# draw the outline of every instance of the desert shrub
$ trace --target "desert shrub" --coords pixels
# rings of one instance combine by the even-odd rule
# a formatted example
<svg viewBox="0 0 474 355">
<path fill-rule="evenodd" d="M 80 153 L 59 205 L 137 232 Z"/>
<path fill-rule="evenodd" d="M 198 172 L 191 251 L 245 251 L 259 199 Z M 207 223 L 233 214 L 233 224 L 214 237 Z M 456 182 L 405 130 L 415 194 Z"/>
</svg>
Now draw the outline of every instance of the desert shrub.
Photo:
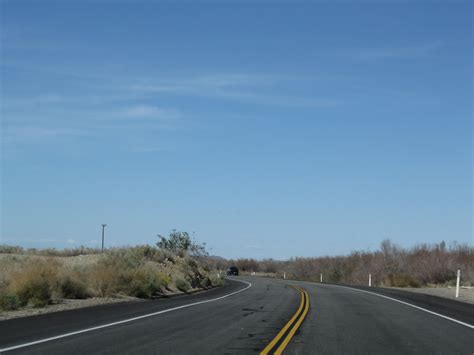
<svg viewBox="0 0 474 355">
<path fill-rule="evenodd" d="M 118 293 L 122 293 L 129 294 L 130 292 L 135 270 L 144 264 L 143 255 L 140 255 L 140 250 L 131 248 L 122 248 L 118 249 L 113 249 L 94 265 L 89 267 L 87 271 L 91 285 L 96 294 L 102 297 L 109 296 L 113 296 Z"/>
<path fill-rule="evenodd" d="M 177 277 L 175 280 L 175 284 L 178 290 L 182 291 L 183 292 L 188 292 L 191 288 L 191 287 L 190 283 L 186 280 L 180 277 Z"/>
<path fill-rule="evenodd" d="M 190 284 L 192 288 L 206 288 L 212 285 L 209 279 L 209 272 L 205 266 L 193 257 L 187 256 L 178 260 L 178 265 L 180 265 L 186 279 Z"/>
<path fill-rule="evenodd" d="M 246 258 L 242 258 L 244 259 L 239 259 L 234 262 L 234 265 L 238 267 L 240 271 L 245 272 L 258 272 L 260 268 L 260 266 L 258 262 L 254 259 Z"/>
<path fill-rule="evenodd" d="M 285 261 L 278 261 L 270 259 L 257 261 L 258 266 L 254 265 L 252 259 L 228 260 L 227 265 L 238 265 L 242 271 L 254 268 L 271 275 L 282 275 L 285 271 L 288 278 L 312 281 L 319 281 L 319 276 L 321 272 L 325 282 L 343 283 L 357 285 L 367 285 L 369 272 L 372 276 L 372 285 L 384 286 L 417 287 L 425 285 L 435 285 L 452 284 L 456 277 L 456 270 L 461 269 L 461 285 L 474 285 L 474 248 L 467 244 L 450 243 L 449 248 L 444 241 L 437 244 L 423 244 L 408 248 L 403 248 L 393 243 L 389 240 L 383 240 L 378 251 L 355 251 L 348 255 L 344 256 L 298 257 Z M 207 262 L 211 266 L 220 264 L 208 257 Z"/>
<path fill-rule="evenodd" d="M 400 273 L 398 274 L 390 274 L 385 278 L 385 282 L 387 286 L 398 287 L 419 287 L 421 286 L 419 281 L 410 275 L 408 274 Z"/>
<path fill-rule="evenodd" d="M 57 285 L 60 293 L 64 298 L 75 299 L 84 299 L 89 297 L 90 295 L 85 284 L 81 281 L 76 278 L 70 276 L 66 276 L 59 280 Z"/>
<path fill-rule="evenodd" d="M 144 246 L 133 247 L 138 249 L 137 251 L 145 260 L 158 262 L 159 263 L 166 263 L 170 262 L 174 264 L 176 256 L 171 250 L 162 249 L 148 245 L 142 245 Z"/>
<path fill-rule="evenodd" d="M 199 281 L 199 287 L 202 288 L 208 288 L 212 286 L 212 283 L 210 277 L 204 276 Z"/>
<path fill-rule="evenodd" d="M 132 248 L 132 250 L 117 249 L 100 261 L 93 267 L 91 267 L 89 271 L 92 287 L 99 296 L 113 296 L 119 293 L 144 298 L 149 298 L 168 286 L 172 279 L 166 274 L 162 272 L 158 264 L 154 262 L 144 260 L 143 255 L 143 249 L 138 249 Z M 148 256 L 152 257 L 154 256 L 148 253 Z"/>
<path fill-rule="evenodd" d="M 124 272 L 120 269 L 115 269 L 112 265 L 108 265 L 103 263 L 97 263 L 94 267 L 90 267 L 87 272 L 89 276 L 89 281 L 91 286 L 93 290 L 96 295 L 102 297 L 113 296 L 117 291 L 117 285 L 119 276 L 119 272 L 120 273 Z"/>
<path fill-rule="evenodd" d="M 34 307 L 40 307 L 48 304 L 51 302 L 52 286 L 56 284 L 60 265 L 57 261 L 50 259 L 45 260 L 33 259 L 26 262 L 21 270 L 14 272 L 8 286 L 9 291 L 16 294 L 22 306 L 26 305 L 30 305 Z"/>
<path fill-rule="evenodd" d="M 260 262 L 259 270 L 260 270 L 266 273 L 274 273 L 278 272 L 279 268 L 279 264 L 281 264 L 281 262 L 276 261 L 271 258 L 269 259 L 265 259 Z"/>
<path fill-rule="evenodd" d="M 20 306 L 20 301 L 17 295 L 8 291 L 4 290 L 5 291 L 0 292 L 0 309 L 5 310 L 5 311 L 18 309 Z"/>
<path fill-rule="evenodd" d="M 2 244 L 0 246 L 0 253 L 11 254 L 23 254 L 24 250 L 22 247 L 18 246 L 13 246 Z"/>
<path fill-rule="evenodd" d="M 81 299 L 93 296 L 106 297 L 112 297 L 122 294 L 145 298 L 153 297 L 166 289 L 178 289 L 186 293 L 192 288 L 207 288 L 218 283 L 209 278 L 209 272 L 197 258 L 185 253 L 180 256 L 173 251 L 146 245 L 142 246 L 110 249 L 102 256 L 91 258 L 80 258 L 68 260 L 64 258 L 46 257 L 34 255 L 5 255 L 0 258 L 0 289 L 1 295 L 0 308 L 10 309 L 29 305 L 35 307 L 43 306 L 61 298 Z M 64 256 L 65 252 L 74 254 L 83 250 L 81 248 L 68 251 L 51 249 L 43 250 L 33 250 L 37 254 L 56 254 Z M 32 251 L 22 249 L 18 251 L 26 253 Z M 4 252 L 17 250 L 5 248 Z"/>
<path fill-rule="evenodd" d="M 224 279 L 219 277 L 216 275 L 211 275 L 209 278 L 210 281 L 212 286 L 216 287 L 219 286 L 223 286 L 224 284 Z"/>
<path fill-rule="evenodd" d="M 29 280 L 28 283 L 24 283 L 16 287 L 16 293 L 21 305 L 30 305 L 34 307 L 43 307 L 51 302 L 51 292 L 50 285 L 47 279 L 42 278 L 35 280 Z"/>
<path fill-rule="evenodd" d="M 157 271 L 154 267 L 150 266 L 145 266 L 141 268 L 136 270 L 133 274 L 128 294 L 137 297 L 146 298 L 150 298 L 154 295 L 161 291 L 162 287 L 165 288 L 169 285 L 170 279 L 167 275 Z"/>
<path fill-rule="evenodd" d="M 168 263 L 166 262 L 175 263 L 176 261 L 176 255 L 171 251 L 164 249 L 156 249 L 156 253 L 154 254 L 154 258 L 153 260 L 160 263 Z"/>
<path fill-rule="evenodd" d="M 139 248 L 117 248 L 109 251 L 99 262 L 103 264 L 124 269 L 131 269 L 136 268 L 143 264 L 144 262 L 143 254 L 141 253 Z"/>
<path fill-rule="evenodd" d="M 158 275 L 160 279 L 161 284 L 166 288 L 171 284 L 172 280 L 170 276 L 171 275 L 165 274 L 167 273 L 160 272 Z"/>
<path fill-rule="evenodd" d="M 151 298 L 153 294 L 160 290 L 160 286 L 159 282 L 155 282 L 157 281 L 152 278 L 146 276 L 148 275 L 138 274 L 132 280 L 130 286 L 129 295 L 142 298 Z"/>
</svg>

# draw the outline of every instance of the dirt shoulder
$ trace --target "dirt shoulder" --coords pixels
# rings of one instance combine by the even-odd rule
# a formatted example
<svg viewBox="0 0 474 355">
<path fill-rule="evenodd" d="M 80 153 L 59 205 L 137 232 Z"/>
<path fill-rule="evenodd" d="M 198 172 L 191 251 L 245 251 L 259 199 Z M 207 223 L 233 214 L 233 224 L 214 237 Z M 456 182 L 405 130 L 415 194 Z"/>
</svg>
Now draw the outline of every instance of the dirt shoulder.
<svg viewBox="0 0 474 355">
<path fill-rule="evenodd" d="M 134 297 L 128 297 L 116 298 L 107 297 L 101 298 L 97 297 L 85 299 L 64 299 L 56 303 L 40 308 L 25 308 L 9 311 L 0 311 L 0 321 L 9 319 L 32 316 L 37 315 L 81 308 L 113 303 L 130 302 L 141 302 L 145 300 Z"/>
<path fill-rule="evenodd" d="M 96 297 L 84 299 L 62 299 L 52 304 L 39 308 L 22 308 L 17 310 L 7 311 L 0 311 L 0 321 L 5 320 L 32 316 L 49 313 L 71 310 L 108 304 L 131 302 L 146 302 L 147 299 L 123 295 L 116 297 Z M 162 295 L 155 298 L 168 298 L 186 294 L 192 294 L 206 291 L 216 287 L 206 289 L 198 288 L 192 289 L 187 292 L 182 292 L 178 291 L 174 292 L 164 290 Z"/>
<path fill-rule="evenodd" d="M 426 294 L 446 298 L 467 303 L 474 304 L 474 287 L 462 287 L 459 292 L 459 296 L 457 299 L 455 296 L 456 291 L 454 287 L 432 287 L 410 288 L 399 288 L 393 287 L 390 289 L 395 289 L 417 293 Z"/>
</svg>

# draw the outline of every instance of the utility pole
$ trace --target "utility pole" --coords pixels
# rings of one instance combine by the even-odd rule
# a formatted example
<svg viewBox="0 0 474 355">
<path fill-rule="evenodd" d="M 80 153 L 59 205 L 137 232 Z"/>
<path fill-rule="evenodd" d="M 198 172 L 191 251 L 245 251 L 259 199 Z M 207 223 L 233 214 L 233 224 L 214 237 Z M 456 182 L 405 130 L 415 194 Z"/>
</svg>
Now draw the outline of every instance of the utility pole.
<svg viewBox="0 0 474 355">
<path fill-rule="evenodd" d="M 102 224 L 102 254 L 104 251 L 104 233 L 105 227 L 108 225 L 106 224 Z"/>
</svg>

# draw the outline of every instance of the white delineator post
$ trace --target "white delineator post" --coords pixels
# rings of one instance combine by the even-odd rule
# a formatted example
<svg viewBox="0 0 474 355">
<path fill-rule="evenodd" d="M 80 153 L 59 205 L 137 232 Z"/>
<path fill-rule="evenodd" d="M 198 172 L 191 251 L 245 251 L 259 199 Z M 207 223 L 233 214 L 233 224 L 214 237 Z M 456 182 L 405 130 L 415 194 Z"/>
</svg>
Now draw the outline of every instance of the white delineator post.
<svg viewBox="0 0 474 355">
<path fill-rule="evenodd" d="M 461 271 L 459 268 L 457 271 L 456 289 L 456 293 L 455 297 L 458 298 L 459 296 L 460 280 L 460 275 Z"/>
<path fill-rule="evenodd" d="M 286 279 L 286 272 L 284 272 L 283 275 L 283 279 Z"/>
<path fill-rule="evenodd" d="M 323 275 L 321 272 L 320 277 L 320 281 L 322 284 L 323 280 Z"/>
<path fill-rule="evenodd" d="M 369 274 L 369 285 L 368 283 L 369 287 L 371 287 L 372 279 L 371 274 Z"/>
</svg>

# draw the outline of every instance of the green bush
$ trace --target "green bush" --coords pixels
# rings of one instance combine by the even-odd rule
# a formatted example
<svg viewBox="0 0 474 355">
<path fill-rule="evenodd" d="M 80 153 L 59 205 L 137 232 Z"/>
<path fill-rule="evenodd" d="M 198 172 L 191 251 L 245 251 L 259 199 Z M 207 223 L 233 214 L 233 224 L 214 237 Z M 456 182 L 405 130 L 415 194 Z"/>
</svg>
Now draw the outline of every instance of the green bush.
<svg viewBox="0 0 474 355">
<path fill-rule="evenodd" d="M 188 292 L 191 288 L 191 287 L 190 283 L 186 280 L 178 277 L 175 281 L 175 286 L 176 284 L 177 289 L 183 292 Z"/>
<path fill-rule="evenodd" d="M 20 300 L 19 300 L 17 295 L 16 294 L 5 291 L 0 293 L 0 309 L 5 310 L 5 311 L 18 309 L 20 306 Z"/>
</svg>

